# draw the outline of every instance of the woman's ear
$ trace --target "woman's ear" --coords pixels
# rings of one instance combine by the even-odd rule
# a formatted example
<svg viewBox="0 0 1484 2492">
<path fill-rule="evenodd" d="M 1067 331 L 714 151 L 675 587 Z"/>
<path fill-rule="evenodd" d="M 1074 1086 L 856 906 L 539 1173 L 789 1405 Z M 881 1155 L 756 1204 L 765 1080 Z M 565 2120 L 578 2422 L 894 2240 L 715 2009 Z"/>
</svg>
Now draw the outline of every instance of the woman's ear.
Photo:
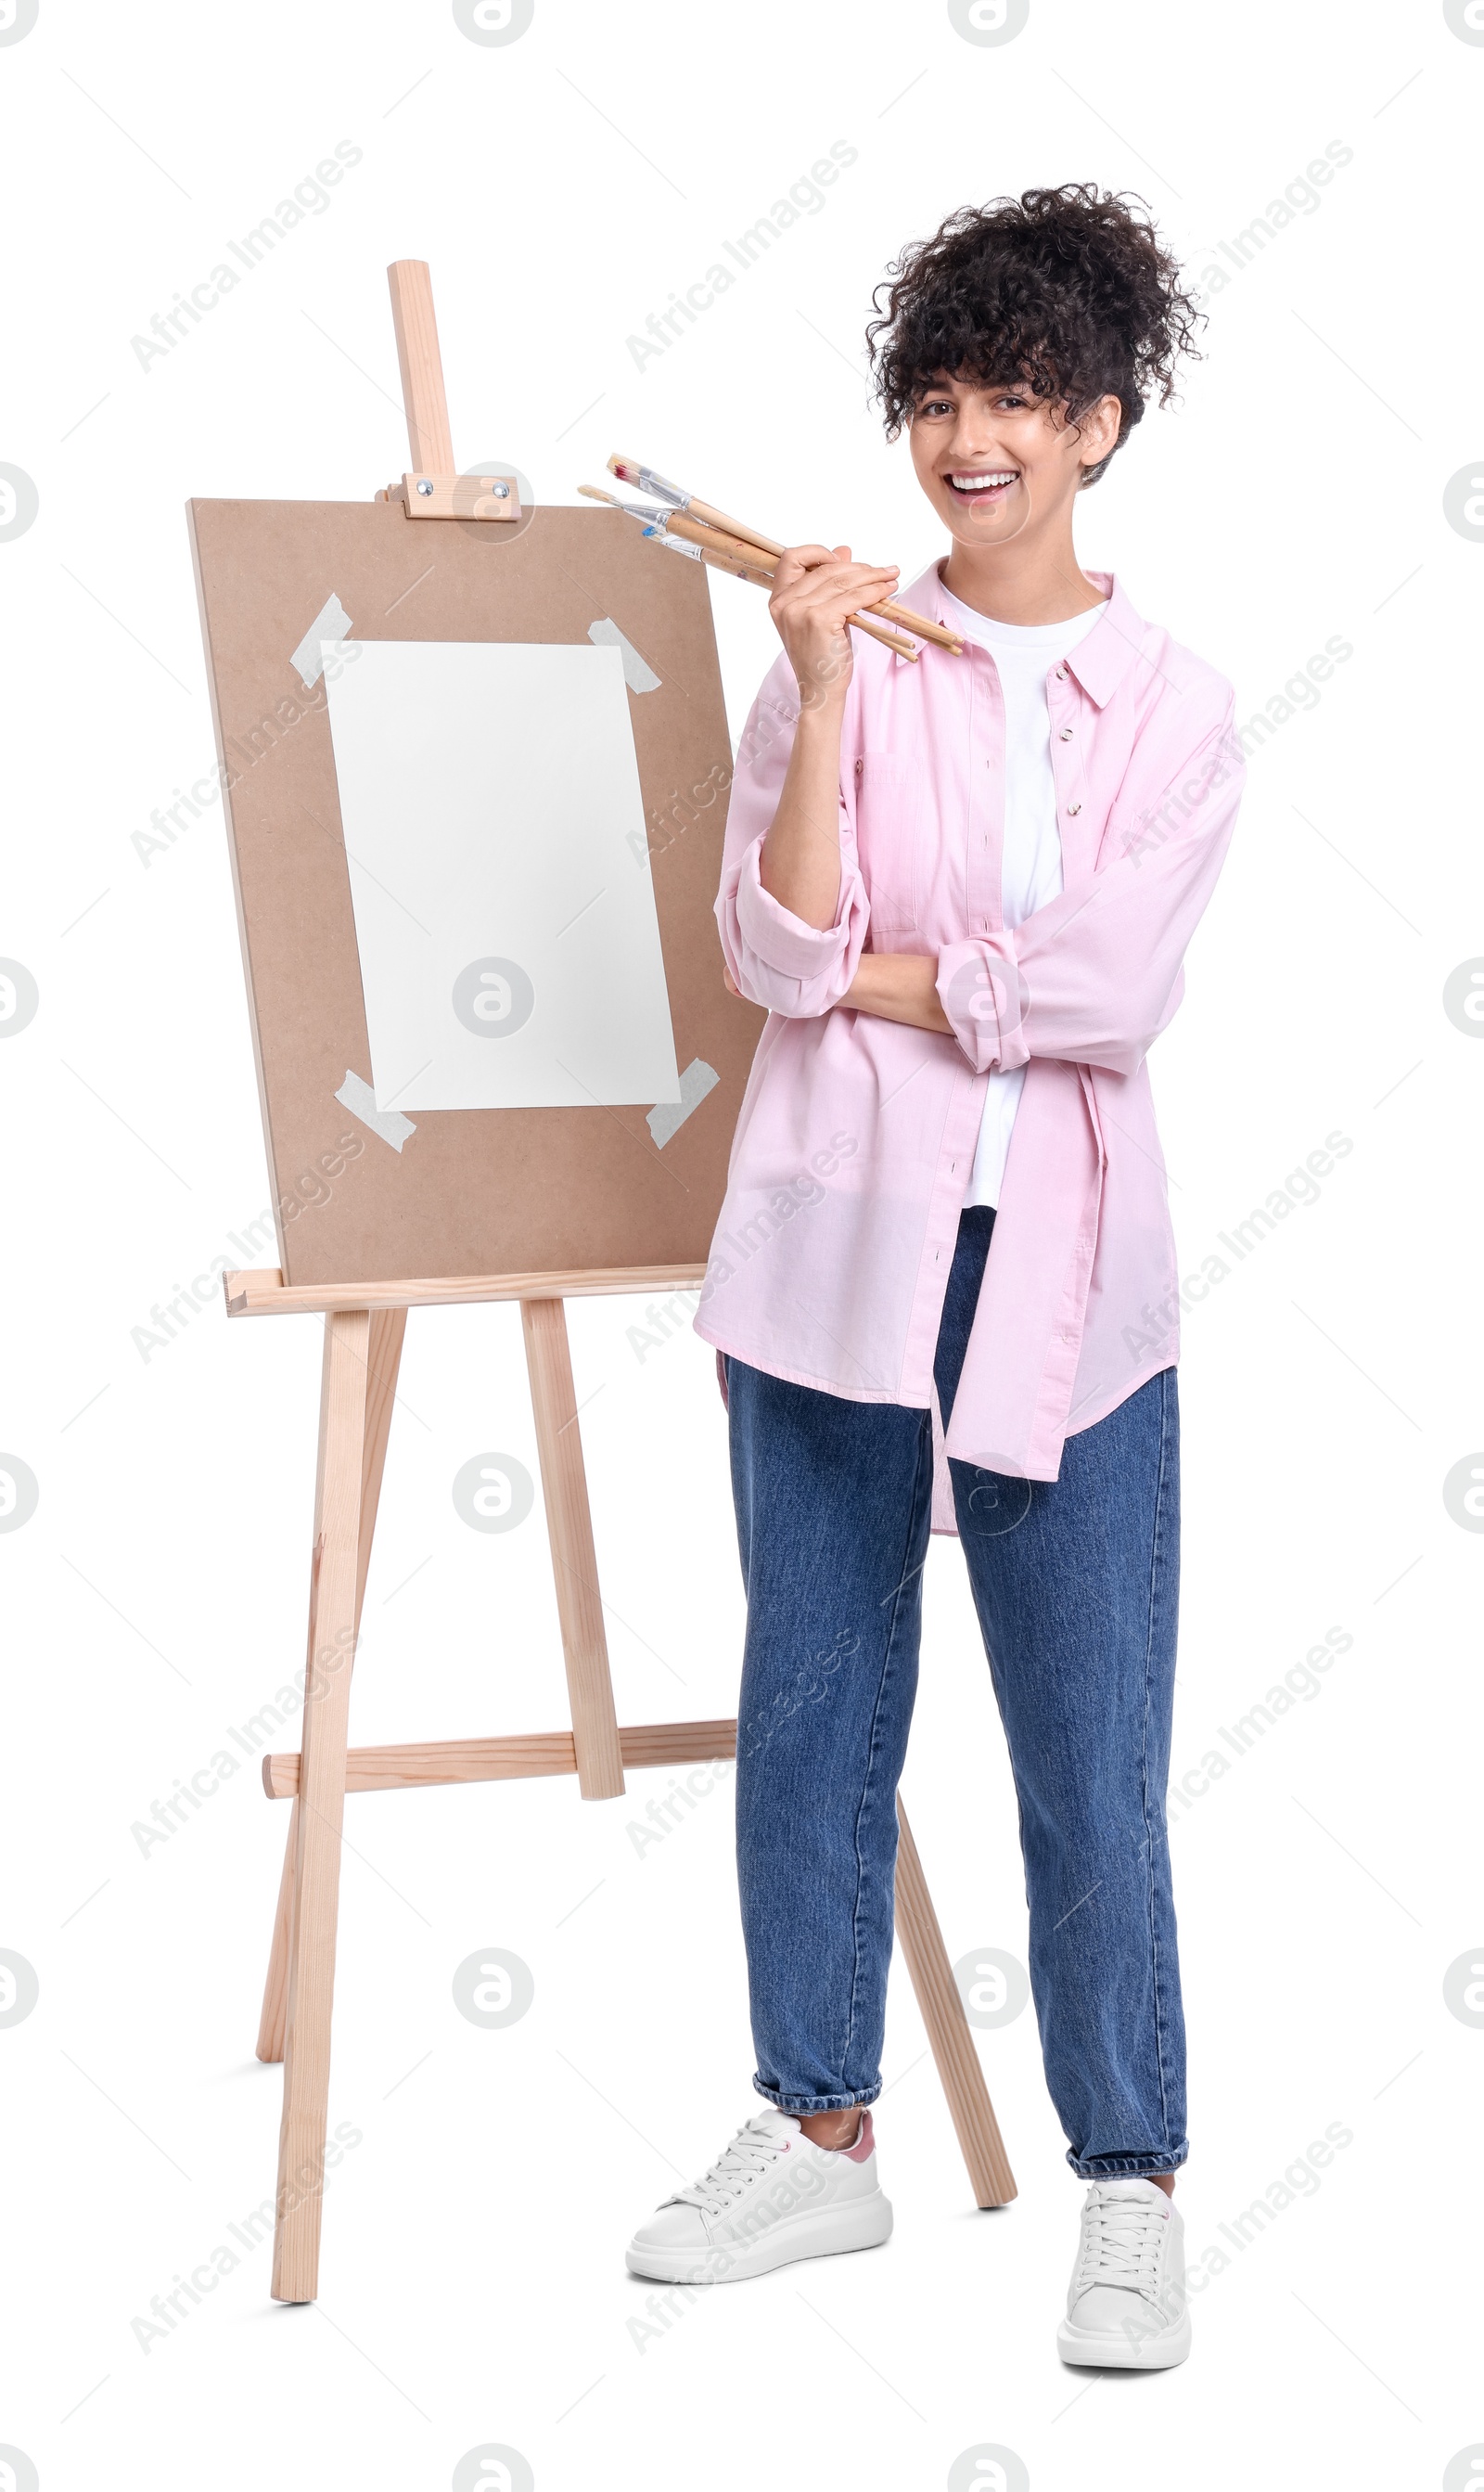
<svg viewBox="0 0 1484 2492">
<path fill-rule="evenodd" d="M 1107 393 L 1082 418 L 1080 428 L 1083 449 L 1080 462 L 1084 469 L 1098 465 L 1110 456 L 1116 444 L 1122 417 L 1121 401 L 1114 394 Z"/>
</svg>

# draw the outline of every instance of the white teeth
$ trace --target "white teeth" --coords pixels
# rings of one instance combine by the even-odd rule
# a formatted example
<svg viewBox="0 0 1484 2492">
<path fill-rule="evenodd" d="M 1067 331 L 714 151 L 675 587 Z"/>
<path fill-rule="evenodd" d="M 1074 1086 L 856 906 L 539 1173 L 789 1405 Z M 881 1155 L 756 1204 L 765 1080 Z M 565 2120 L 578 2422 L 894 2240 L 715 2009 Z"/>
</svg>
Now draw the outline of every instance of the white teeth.
<svg viewBox="0 0 1484 2492">
<path fill-rule="evenodd" d="M 948 481 L 959 490 L 984 490 L 1000 485 L 1010 484 L 1015 481 L 1015 471 L 995 471 L 982 474 L 965 474 L 951 473 Z"/>
</svg>

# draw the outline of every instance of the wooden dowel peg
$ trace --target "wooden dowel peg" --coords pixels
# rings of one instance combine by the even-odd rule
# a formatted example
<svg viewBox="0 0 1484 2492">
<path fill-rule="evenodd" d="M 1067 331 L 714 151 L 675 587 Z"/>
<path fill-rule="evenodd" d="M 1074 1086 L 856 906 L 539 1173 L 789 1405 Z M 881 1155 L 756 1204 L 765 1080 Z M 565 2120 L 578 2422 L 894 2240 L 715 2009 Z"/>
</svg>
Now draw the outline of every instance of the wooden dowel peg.
<svg viewBox="0 0 1484 2492">
<path fill-rule="evenodd" d="M 436 477 L 456 474 L 456 469 L 429 264 L 405 259 L 391 264 L 388 273 L 412 467 Z"/>
</svg>

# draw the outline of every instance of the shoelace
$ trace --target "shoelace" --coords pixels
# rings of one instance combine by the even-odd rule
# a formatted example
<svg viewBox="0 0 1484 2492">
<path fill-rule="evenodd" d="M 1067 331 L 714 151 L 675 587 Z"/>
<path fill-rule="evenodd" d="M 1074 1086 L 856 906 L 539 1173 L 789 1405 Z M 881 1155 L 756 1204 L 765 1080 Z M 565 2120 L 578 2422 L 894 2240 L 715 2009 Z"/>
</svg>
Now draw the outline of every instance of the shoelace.
<svg viewBox="0 0 1484 2492">
<path fill-rule="evenodd" d="M 704 2176 L 694 2183 L 676 2192 L 670 2203 L 689 2203 L 708 2211 L 719 2211 L 743 2190 L 750 2180 L 785 2150 L 789 2140 L 763 2126 L 765 2115 L 747 2123 Z"/>
<path fill-rule="evenodd" d="M 1152 2292 L 1156 2287 L 1159 2260 L 1170 2216 L 1145 2201 L 1123 2197 L 1108 2198 L 1094 2185 L 1084 2206 L 1081 2249 L 1074 2292 L 1098 2284 L 1132 2287 L 1142 2292 Z"/>
</svg>

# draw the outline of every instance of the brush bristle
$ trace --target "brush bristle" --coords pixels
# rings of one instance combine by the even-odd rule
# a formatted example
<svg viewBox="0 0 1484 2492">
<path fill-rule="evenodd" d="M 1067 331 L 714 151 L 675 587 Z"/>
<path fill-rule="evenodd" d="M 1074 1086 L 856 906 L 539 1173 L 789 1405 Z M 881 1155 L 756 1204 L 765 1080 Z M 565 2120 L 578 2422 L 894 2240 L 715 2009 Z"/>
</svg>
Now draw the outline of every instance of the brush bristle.
<svg viewBox="0 0 1484 2492">
<path fill-rule="evenodd" d="M 608 461 L 608 470 L 622 481 L 637 485 L 640 482 L 640 463 L 614 453 Z"/>
</svg>

